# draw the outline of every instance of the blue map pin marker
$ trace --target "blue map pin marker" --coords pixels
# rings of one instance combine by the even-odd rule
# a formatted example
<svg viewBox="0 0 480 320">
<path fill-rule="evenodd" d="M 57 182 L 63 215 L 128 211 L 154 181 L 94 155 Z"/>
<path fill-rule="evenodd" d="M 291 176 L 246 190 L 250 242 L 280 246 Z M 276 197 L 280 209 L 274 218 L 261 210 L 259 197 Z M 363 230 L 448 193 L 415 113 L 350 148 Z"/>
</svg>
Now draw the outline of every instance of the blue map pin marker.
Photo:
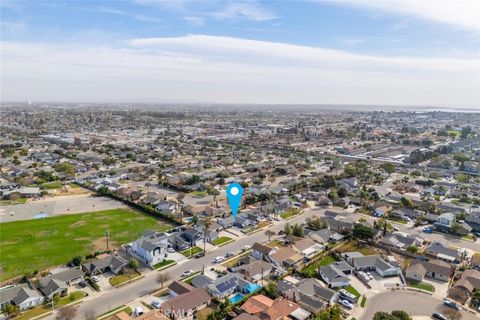
<svg viewBox="0 0 480 320">
<path fill-rule="evenodd" d="M 243 193 L 243 189 L 240 184 L 239 184 L 235 182 L 229 185 L 226 190 L 228 202 L 234 219 L 236 219 L 237 212 L 240 205 Z"/>
</svg>

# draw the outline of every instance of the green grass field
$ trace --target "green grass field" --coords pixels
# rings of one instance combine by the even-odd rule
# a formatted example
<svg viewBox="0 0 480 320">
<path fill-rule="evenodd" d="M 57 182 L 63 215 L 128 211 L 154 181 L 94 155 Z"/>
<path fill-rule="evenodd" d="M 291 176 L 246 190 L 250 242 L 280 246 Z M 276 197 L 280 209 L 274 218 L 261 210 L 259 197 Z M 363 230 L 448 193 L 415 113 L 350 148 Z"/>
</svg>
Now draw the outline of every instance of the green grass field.
<svg viewBox="0 0 480 320">
<path fill-rule="evenodd" d="M 315 277 L 317 275 L 317 271 L 319 267 L 329 265 L 336 261 L 333 257 L 329 256 L 325 256 L 323 259 L 318 262 L 312 264 L 308 266 L 303 268 L 302 271 L 305 274 L 311 277 Z"/>
<path fill-rule="evenodd" d="M 185 257 L 190 258 L 190 257 L 195 255 L 203 251 L 200 247 L 196 246 L 193 247 L 193 248 L 185 250 L 181 252 Z"/>
<path fill-rule="evenodd" d="M 434 286 L 428 283 L 422 282 L 418 282 L 410 281 L 408 284 L 409 287 L 411 287 L 427 291 L 434 292 L 435 290 Z"/>
<path fill-rule="evenodd" d="M 138 237 L 145 229 L 165 230 L 172 227 L 165 222 L 129 209 L 115 209 L 88 213 L 67 215 L 41 219 L 3 223 L 0 226 L 0 250 L 1 260 L 0 281 L 23 275 L 36 270 L 40 271 L 49 267 L 67 263 L 75 256 L 83 256 L 96 251 L 106 250 L 106 242 L 104 236 L 105 230 L 110 231 L 110 247 L 123 244 L 131 241 Z"/>
<path fill-rule="evenodd" d="M 223 236 L 224 237 L 220 237 L 212 241 L 212 245 L 213 244 L 217 246 L 221 246 L 226 244 L 232 241 L 233 241 L 233 239 L 229 237 Z"/>
</svg>

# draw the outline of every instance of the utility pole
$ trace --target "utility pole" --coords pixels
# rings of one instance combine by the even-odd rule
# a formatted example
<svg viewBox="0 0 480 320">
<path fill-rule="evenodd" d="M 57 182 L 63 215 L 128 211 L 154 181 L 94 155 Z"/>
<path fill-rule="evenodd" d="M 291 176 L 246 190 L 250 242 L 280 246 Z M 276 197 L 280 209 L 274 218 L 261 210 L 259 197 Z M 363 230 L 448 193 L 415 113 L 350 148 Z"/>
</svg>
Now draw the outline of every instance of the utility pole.
<svg viewBox="0 0 480 320">
<path fill-rule="evenodd" d="M 109 251 L 109 242 L 110 232 L 107 230 L 105 230 L 105 234 L 107 247 L 107 251 Z"/>
</svg>

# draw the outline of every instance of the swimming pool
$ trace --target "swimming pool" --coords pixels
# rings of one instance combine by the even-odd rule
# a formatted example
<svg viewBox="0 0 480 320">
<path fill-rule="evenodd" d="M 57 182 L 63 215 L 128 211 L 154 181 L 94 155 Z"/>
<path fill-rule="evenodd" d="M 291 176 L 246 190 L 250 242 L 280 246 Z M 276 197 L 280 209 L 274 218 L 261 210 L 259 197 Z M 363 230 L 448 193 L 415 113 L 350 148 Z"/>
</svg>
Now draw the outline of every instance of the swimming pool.
<svg viewBox="0 0 480 320">
<path fill-rule="evenodd" d="M 244 296 L 243 294 L 237 293 L 237 294 L 229 299 L 229 300 L 232 304 L 236 304 L 242 300 Z"/>
<path fill-rule="evenodd" d="M 247 285 L 246 289 L 248 293 L 252 293 L 257 291 L 257 290 L 261 289 L 261 286 L 257 284 L 251 283 Z"/>
</svg>

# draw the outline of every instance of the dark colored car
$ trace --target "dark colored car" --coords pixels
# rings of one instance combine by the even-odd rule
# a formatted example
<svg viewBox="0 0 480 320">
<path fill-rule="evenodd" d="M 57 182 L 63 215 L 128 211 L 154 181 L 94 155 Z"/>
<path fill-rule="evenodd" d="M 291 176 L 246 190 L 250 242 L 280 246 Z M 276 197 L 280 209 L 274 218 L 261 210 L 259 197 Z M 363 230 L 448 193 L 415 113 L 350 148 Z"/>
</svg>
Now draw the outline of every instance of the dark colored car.
<svg viewBox="0 0 480 320">
<path fill-rule="evenodd" d="M 86 281 L 82 281 L 78 284 L 83 288 L 84 288 L 88 285 Z"/>
<path fill-rule="evenodd" d="M 447 319 L 443 314 L 435 312 L 436 313 L 433 313 L 431 317 L 434 319 L 443 320 L 447 320 Z"/>
</svg>

